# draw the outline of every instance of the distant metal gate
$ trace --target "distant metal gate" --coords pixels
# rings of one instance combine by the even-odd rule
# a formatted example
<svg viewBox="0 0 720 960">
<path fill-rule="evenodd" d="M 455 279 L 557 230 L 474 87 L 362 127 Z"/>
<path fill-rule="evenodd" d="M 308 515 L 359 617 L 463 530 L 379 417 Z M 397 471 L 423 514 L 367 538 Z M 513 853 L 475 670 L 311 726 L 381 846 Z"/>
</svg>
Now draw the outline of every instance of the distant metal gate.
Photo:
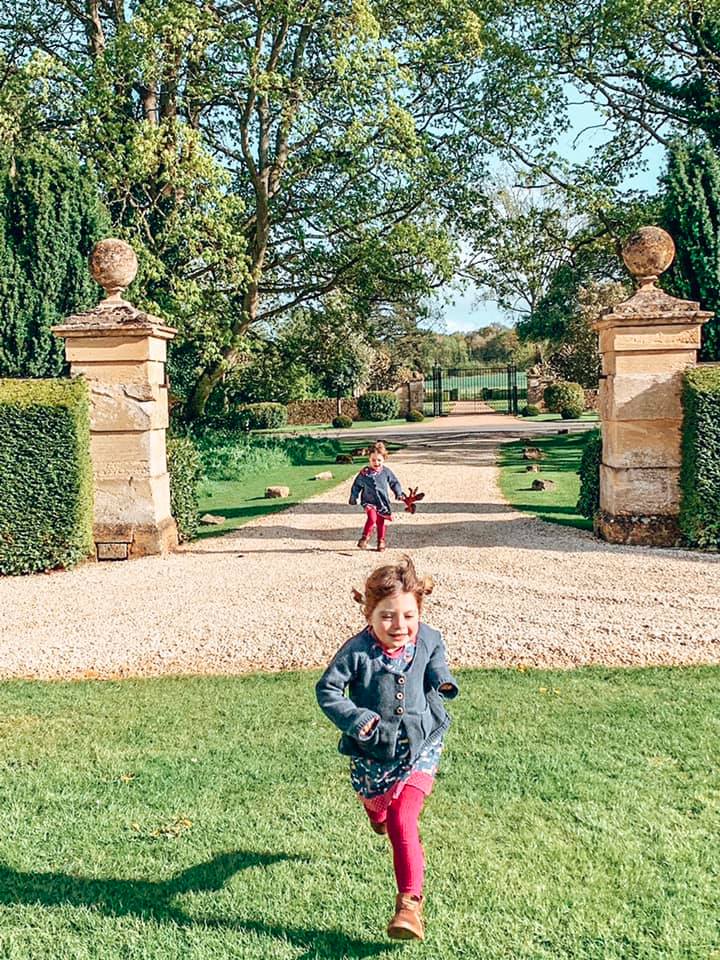
<svg viewBox="0 0 720 960">
<path fill-rule="evenodd" d="M 434 367 L 430 376 L 425 381 L 424 411 L 426 415 L 443 416 L 447 415 L 452 404 L 460 403 L 471 412 L 493 411 L 518 415 L 520 401 L 527 399 L 527 379 L 525 371 L 518 371 L 514 364 L 500 366 L 484 366 L 453 368 Z"/>
</svg>

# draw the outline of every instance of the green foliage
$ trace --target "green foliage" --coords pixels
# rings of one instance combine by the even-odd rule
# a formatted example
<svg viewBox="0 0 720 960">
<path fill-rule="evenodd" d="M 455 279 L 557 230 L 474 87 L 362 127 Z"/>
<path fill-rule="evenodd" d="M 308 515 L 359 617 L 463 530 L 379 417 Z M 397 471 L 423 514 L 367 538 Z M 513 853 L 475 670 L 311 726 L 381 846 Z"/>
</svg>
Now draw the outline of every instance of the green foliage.
<svg viewBox="0 0 720 960">
<path fill-rule="evenodd" d="M 287 407 L 279 403 L 269 402 L 240 405 L 233 412 L 237 422 L 243 425 L 245 430 L 265 430 L 278 428 L 284 426 L 287 422 Z"/>
<path fill-rule="evenodd" d="M 720 548 L 720 367 L 697 367 L 686 372 L 682 394 L 683 409 L 680 522 L 681 529 L 688 543 L 701 547 Z"/>
<path fill-rule="evenodd" d="M 318 709 L 310 688 L 320 674 L 303 669 L 229 676 L 138 678 L 107 682 L 7 682 L 3 684 L 3 778 L 12 795 L 1 805 L 3 933 L 8 960 L 180 960 L 394 960 L 427 956 L 434 960 L 716 960 L 720 895 L 716 872 L 719 672 L 717 666 L 616 669 L 600 666 L 560 670 L 477 669 L 460 672 L 461 694 L 451 707 L 454 720 L 430 807 L 423 816 L 423 839 L 434 868 L 429 890 L 435 901 L 426 946 L 385 941 L 383 930 L 394 898 L 388 841 L 373 838 L 336 750 L 337 734 Z M 248 591 L 246 560 L 215 554 L 216 561 L 237 567 L 237 593 Z M 300 662 L 304 648 L 287 643 L 285 658 Z M 208 623 L 207 644 L 217 657 L 218 632 Z M 237 646 L 228 644 L 229 670 L 241 659 Z M 688 604 L 676 584 L 665 600 Z M 445 597 L 453 596 L 454 576 L 448 573 Z M 304 783 L 286 775 L 301 766 Z M 597 594 L 618 596 L 598 583 Z M 367 903 L 370 883 L 378 902 Z"/>
<path fill-rule="evenodd" d="M 352 427 L 353 421 L 351 417 L 343 415 L 340 415 L 335 417 L 332 421 L 332 427 L 339 429 L 346 429 Z"/>
<path fill-rule="evenodd" d="M 268 435 L 251 435 L 234 431 L 212 428 L 204 428 L 195 432 L 194 438 L 201 457 L 204 476 L 211 480 L 243 481 L 272 469 L 281 469 L 285 466 L 311 464 L 319 459 L 332 460 L 342 449 L 338 441 L 330 439 L 324 440 L 306 436 L 278 438 Z"/>
<path fill-rule="evenodd" d="M 409 422 L 421 422 L 425 420 L 425 417 L 421 410 L 415 409 L 410 409 L 406 415 L 405 419 Z"/>
<path fill-rule="evenodd" d="M 538 416 L 541 412 L 540 408 L 536 405 L 532 404 L 527 404 L 522 408 L 521 413 L 522 416 L 527 417 Z"/>
<path fill-rule="evenodd" d="M 396 418 L 399 413 L 399 400 L 394 393 L 387 391 L 372 391 L 360 396 L 357 401 L 360 414 L 363 419 L 375 421 L 384 421 Z"/>
<path fill-rule="evenodd" d="M 96 305 L 99 291 L 88 270 L 87 257 L 94 243 L 108 232 L 108 218 L 99 201 L 98 187 L 90 169 L 80 164 L 69 149 L 39 138 L 37 142 L 14 153 L 0 150 L 0 377 L 46 377 L 61 374 L 64 364 L 63 342 L 51 333 L 52 326 L 63 322 L 69 314 Z"/>
<path fill-rule="evenodd" d="M 593 430 L 588 433 L 579 469 L 580 483 L 580 492 L 577 504 L 577 510 L 582 516 L 593 519 L 600 507 L 600 469 L 602 458 L 602 435 L 600 430 Z"/>
<path fill-rule="evenodd" d="M 358 330 L 359 318 L 341 298 L 335 297 L 328 301 L 323 310 L 307 310 L 297 312 L 283 334 L 282 341 L 290 357 L 300 363 L 316 377 L 327 396 L 339 398 L 352 394 L 368 377 L 374 353 L 364 334 Z"/>
<path fill-rule="evenodd" d="M 180 542 L 191 540 L 197 535 L 198 525 L 199 486 L 202 475 L 202 464 L 198 450 L 190 437 L 174 437 L 167 440 L 167 463 L 170 482 L 171 512 L 176 521 Z"/>
<path fill-rule="evenodd" d="M 92 553 L 93 487 L 90 455 L 89 398 L 87 383 L 81 379 L 68 380 L 0 380 L 0 476 L 3 480 L 0 501 L 0 574 L 20 574 L 72 566 Z"/>
<path fill-rule="evenodd" d="M 700 359 L 708 361 L 720 360 L 720 161 L 716 147 L 705 144 L 694 145 L 679 141 L 674 143 L 669 154 L 668 169 L 664 179 L 665 191 L 665 202 L 662 225 L 669 231 L 676 244 L 676 257 L 669 271 L 664 276 L 664 284 L 674 295 L 698 301 L 703 309 L 713 311 L 716 315 L 703 325 Z"/>
<path fill-rule="evenodd" d="M 549 412 L 562 414 L 563 410 L 573 410 L 579 408 L 578 415 L 585 409 L 585 394 L 581 385 L 574 382 L 559 381 L 546 387 L 543 396 L 545 406 Z"/>
</svg>

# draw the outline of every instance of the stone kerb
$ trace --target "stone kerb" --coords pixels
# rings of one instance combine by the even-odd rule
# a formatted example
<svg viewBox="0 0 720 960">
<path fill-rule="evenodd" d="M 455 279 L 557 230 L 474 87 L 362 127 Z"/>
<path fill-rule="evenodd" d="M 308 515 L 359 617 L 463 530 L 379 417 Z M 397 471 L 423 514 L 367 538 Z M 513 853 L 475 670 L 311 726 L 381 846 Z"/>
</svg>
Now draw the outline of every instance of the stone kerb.
<svg viewBox="0 0 720 960">
<path fill-rule="evenodd" d="M 655 286 L 655 280 L 672 262 L 675 247 L 669 235 L 656 227 L 643 228 L 629 240 L 624 251 L 625 262 L 640 284 L 633 297 L 602 315 L 594 325 L 599 334 L 602 369 L 598 406 L 602 424 L 603 448 L 600 482 L 600 512 L 596 522 L 596 533 L 610 542 L 672 546 L 680 541 L 678 518 L 680 498 L 679 482 L 682 414 L 681 393 L 684 369 L 696 363 L 702 324 L 713 315 L 697 303 L 671 297 Z"/>
<path fill-rule="evenodd" d="M 94 277 L 104 286 L 109 297 L 93 310 L 69 317 L 65 324 L 54 328 L 54 333 L 65 340 L 66 359 L 70 362 L 72 375 L 82 375 L 88 380 L 91 394 L 91 452 L 94 476 L 94 535 L 99 559 L 124 559 L 137 556 L 165 553 L 177 547 L 177 531 L 170 509 L 170 495 L 164 436 L 168 425 L 168 402 L 165 369 L 167 343 L 177 331 L 121 299 L 120 294 L 134 277 L 137 264 L 133 251 L 120 240 L 106 240 L 97 245 L 90 259 Z"/>
</svg>

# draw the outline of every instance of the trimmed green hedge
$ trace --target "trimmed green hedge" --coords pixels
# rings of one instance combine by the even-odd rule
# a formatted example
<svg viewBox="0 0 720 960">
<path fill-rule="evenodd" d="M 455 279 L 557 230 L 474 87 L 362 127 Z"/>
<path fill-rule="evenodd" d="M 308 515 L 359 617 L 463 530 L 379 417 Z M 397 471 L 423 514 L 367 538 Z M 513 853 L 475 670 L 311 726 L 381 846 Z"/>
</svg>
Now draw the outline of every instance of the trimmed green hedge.
<svg viewBox="0 0 720 960">
<path fill-rule="evenodd" d="M 700 367 L 689 369 L 685 374 L 682 396 L 683 413 L 682 444 L 680 527 L 688 543 L 701 547 L 720 548 L 720 367 Z"/>
<path fill-rule="evenodd" d="M 0 475 L 2 482 L 0 501 L 0 574 L 24 574 L 74 565 L 93 552 L 93 484 L 90 454 L 89 395 L 87 383 L 79 378 L 71 380 L 0 380 Z"/>
<path fill-rule="evenodd" d="M 176 522 L 180 542 L 191 540 L 196 536 L 198 528 L 199 504 L 199 484 L 203 473 L 200 453 L 191 439 L 187 437 L 169 438 L 167 442 L 167 460 L 170 483 L 171 512 Z"/>
<path fill-rule="evenodd" d="M 602 458 L 602 435 L 600 430 L 594 430 L 589 433 L 584 448 L 579 470 L 580 482 L 580 492 L 576 508 L 582 516 L 593 519 L 600 509 L 600 469 Z"/>
<path fill-rule="evenodd" d="M 252 430 L 275 429 L 283 426 L 287 423 L 288 415 L 286 406 L 280 403 L 272 402 L 248 404 L 237 406 L 233 412 L 235 416 L 246 430 Z"/>
<path fill-rule="evenodd" d="M 358 398 L 357 402 L 359 413 L 363 419 L 375 421 L 384 421 L 394 419 L 398 417 L 400 407 L 399 400 L 395 393 L 388 391 L 369 391 Z"/>
<path fill-rule="evenodd" d="M 576 419 L 580 417 L 585 408 L 585 393 L 583 388 L 580 384 L 573 382 L 558 381 L 545 388 L 543 397 L 546 408 L 551 412 L 561 414 L 562 419 Z"/>
</svg>

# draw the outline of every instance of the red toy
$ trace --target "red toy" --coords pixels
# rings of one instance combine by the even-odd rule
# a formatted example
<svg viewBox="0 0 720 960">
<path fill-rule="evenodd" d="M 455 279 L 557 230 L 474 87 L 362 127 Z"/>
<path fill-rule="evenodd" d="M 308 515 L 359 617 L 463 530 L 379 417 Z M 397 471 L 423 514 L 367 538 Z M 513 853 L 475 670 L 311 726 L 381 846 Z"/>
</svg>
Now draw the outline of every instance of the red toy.
<svg viewBox="0 0 720 960">
<path fill-rule="evenodd" d="M 414 514 L 416 511 L 416 502 L 423 500 L 425 495 L 423 492 L 418 493 L 418 488 L 409 487 L 409 493 L 403 498 L 405 505 L 405 511 Z"/>
</svg>

